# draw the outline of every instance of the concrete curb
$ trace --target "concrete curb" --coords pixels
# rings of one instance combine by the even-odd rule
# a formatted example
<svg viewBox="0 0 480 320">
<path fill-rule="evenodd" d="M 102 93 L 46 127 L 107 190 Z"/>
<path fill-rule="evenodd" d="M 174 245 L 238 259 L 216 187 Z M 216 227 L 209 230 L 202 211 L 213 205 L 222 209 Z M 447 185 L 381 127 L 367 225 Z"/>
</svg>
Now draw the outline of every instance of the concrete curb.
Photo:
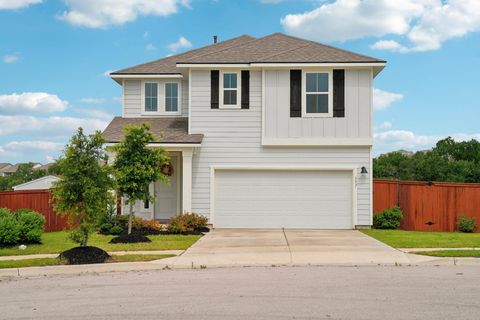
<svg viewBox="0 0 480 320">
<path fill-rule="evenodd" d="M 173 254 L 178 255 L 182 254 L 185 250 L 157 250 L 153 251 L 119 251 L 107 252 L 111 255 L 117 255 L 138 254 L 148 255 L 161 254 Z M 35 254 L 31 255 L 26 255 L 4 256 L 0 256 L 0 261 L 19 260 L 33 259 L 46 258 L 56 258 L 60 254 Z"/>
<path fill-rule="evenodd" d="M 480 250 L 480 248 L 473 248 L 469 247 L 471 248 L 397 248 L 400 250 L 407 253 L 411 253 L 425 251 L 438 251 L 457 250 L 472 250 L 472 251 L 476 250 Z"/>
<path fill-rule="evenodd" d="M 236 263 L 217 265 L 176 264 L 176 257 L 146 262 L 129 262 L 98 264 L 82 265 L 68 265 L 35 267 L 0 269 L 0 278 L 18 278 L 37 277 L 67 275 L 77 275 L 116 272 L 124 272 L 175 269 L 194 269 L 217 268 L 266 267 L 300 267 L 305 266 L 320 267 L 325 266 L 332 267 L 366 267 L 389 266 L 450 266 L 454 265 L 471 266 L 480 266 L 480 259 L 476 258 L 441 258 L 422 256 L 411 254 L 406 254 L 411 263 L 378 263 L 374 262 L 366 263 L 285 263 L 277 264 L 255 263 L 250 264 Z"/>
</svg>

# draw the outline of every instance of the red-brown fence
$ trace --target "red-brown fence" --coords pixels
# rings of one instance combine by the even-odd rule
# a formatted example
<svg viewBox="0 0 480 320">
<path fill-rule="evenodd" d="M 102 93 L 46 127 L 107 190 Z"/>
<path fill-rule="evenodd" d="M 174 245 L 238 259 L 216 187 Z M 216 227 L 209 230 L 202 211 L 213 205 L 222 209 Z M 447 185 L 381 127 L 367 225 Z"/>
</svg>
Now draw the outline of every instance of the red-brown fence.
<svg viewBox="0 0 480 320">
<path fill-rule="evenodd" d="M 454 231 L 456 228 L 456 223 L 459 216 L 473 217 L 480 223 L 480 183 L 434 183 L 424 182 L 402 181 L 381 180 L 375 179 L 373 189 L 373 204 L 374 212 L 378 212 L 396 205 L 401 206 L 404 216 L 400 229 L 408 230 L 427 231 Z"/>
<path fill-rule="evenodd" d="M 51 194 L 49 190 L 26 190 L 24 191 L 12 191 L 0 192 L 0 208 L 8 208 L 12 211 L 24 208 L 30 209 L 41 213 L 46 219 L 44 228 L 46 232 L 59 231 L 68 228 L 67 218 L 58 216 L 54 211 L 50 201 L 51 197 Z"/>
</svg>

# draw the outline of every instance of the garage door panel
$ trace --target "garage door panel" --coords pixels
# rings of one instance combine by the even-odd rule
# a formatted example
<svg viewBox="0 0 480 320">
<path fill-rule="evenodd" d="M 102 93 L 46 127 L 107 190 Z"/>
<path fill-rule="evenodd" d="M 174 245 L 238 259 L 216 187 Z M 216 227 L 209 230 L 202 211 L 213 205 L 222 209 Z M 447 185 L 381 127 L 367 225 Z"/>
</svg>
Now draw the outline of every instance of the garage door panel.
<svg viewBox="0 0 480 320">
<path fill-rule="evenodd" d="M 266 228 L 270 227 L 305 228 L 328 228 L 343 229 L 352 227 L 352 172 L 342 171 L 327 172 L 323 171 L 235 170 L 217 170 L 215 176 L 214 200 L 215 214 L 214 223 L 216 227 L 252 227 Z"/>
</svg>

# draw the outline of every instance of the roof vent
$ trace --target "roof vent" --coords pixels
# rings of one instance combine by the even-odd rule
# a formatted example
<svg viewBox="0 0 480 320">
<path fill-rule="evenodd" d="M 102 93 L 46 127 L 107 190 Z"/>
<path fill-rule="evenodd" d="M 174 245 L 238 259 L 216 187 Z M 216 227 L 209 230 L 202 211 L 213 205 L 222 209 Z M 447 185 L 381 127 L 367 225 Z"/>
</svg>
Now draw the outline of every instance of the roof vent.
<svg viewBox="0 0 480 320">
<path fill-rule="evenodd" d="M 216 44 L 218 39 L 216 34 L 215 36 L 214 34 L 213 39 L 213 43 Z"/>
</svg>

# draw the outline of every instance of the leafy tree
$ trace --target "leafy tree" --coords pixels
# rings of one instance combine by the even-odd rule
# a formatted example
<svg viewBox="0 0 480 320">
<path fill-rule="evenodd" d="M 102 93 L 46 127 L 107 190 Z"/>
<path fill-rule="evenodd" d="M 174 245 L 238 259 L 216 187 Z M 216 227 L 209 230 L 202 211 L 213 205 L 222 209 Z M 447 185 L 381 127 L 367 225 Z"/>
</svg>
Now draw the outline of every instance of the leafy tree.
<svg viewBox="0 0 480 320">
<path fill-rule="evenodd" d="M 163 148 L 148 148 L 147 144 L 156 140 L 150 130 L 150 126 L 144 123 L 140 126 L 131 125 L 125 127 L 125 135 L 123 140 L 117 145 L 113 147 L 116 155 L 113 165 L 113 169 L 116 182 L 118 195 L 125 198 L 129 208 L 128 234 L 130 234 L 132 229 L 133 207 L 136 201 L 143 200 L 153 201 L 153 197 L 149 193 L 149 184 L 158 180 L 168 184 L 169 179 L 167 175 L 161 172 L 161 166 L 165 164 L 169 163 L 169 156 L 167 151 Z"/>
<path fill-rule="evenodd" d="M 411 155 L 406 155 L 399 152 L 394 152 L 382 155 L 373 160 L 373 174 L 375 178 L 382 178 L 406 180 L 427 181 L 464 182 L 480 182 L 480 142 L 473 139 L 469 141 L 456 142 L 450 136 L 448 138 L 438 141 L 436 145 L 432 150 L 426 151 L 419 151 Z"/>
<path fill-rule="evenodd" d="M 0 177 L 0 190 L 12 190 L 14 186 L 30 181 L 34 180 L 47 175 L 47 171 L 42 169 L 33 169 L 34 163 L 26 163 L 24 164 L 20 164 L 17 171 L 8 176 Z"/>
<path fill-rule="evenodd" d="M 108 204 L 114 199 L 111 191 L 114 187 L 107 161 L 107 156 L 103 148 L 104 140 L 100 132 L 90 135 L 85 135 L 81 127 L 71 139 L 57 163 L 58 168 L 62 179 L 54 183 L 53 193 L 54 209 L 57 213 L 68 216 L 71 223 L 75 228 L 70 235 L 73 241 L 83 246 L 87 245 L 90 233 L 94 231 L 106 213 Z"/>
</svg>

